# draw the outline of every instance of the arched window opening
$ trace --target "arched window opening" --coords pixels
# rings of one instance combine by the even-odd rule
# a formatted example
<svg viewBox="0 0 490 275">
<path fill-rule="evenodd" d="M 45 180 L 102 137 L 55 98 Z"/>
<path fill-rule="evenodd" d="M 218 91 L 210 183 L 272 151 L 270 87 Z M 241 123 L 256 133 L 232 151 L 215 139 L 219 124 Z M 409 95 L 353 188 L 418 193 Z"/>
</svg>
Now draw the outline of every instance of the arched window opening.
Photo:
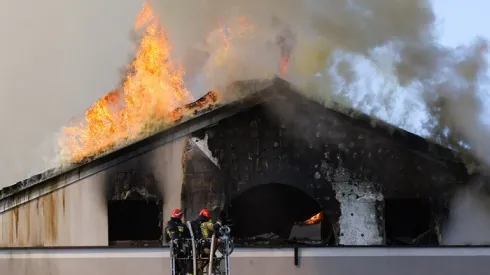
<svg viewBox="0 0 490 275">
<path fill-rule="evenodd" d="M 320 243 L 326 239 L 330 234 L 331 226 L 327 225 L 328 221 L 324 218 L 323 209 L 317 201 L 301 190 L 292 186 L 278 183 L 271 183 L 256 186 L 247 190 L 233 198 L 229 206 L 225 211 L 227 217 L 231 223 L 232 231 L 233 236 L 238 243 L 257 244 L 283 244 L 300 241 L 308 243 Z"/>
</svg>

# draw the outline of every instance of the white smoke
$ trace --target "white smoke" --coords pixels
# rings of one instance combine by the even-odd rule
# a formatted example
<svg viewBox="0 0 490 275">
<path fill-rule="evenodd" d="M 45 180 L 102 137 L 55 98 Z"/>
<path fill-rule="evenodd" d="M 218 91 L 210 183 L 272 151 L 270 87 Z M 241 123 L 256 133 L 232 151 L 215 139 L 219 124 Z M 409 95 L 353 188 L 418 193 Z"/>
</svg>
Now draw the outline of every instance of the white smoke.
<svg viewBox="0 0 490 275">
<path fill-rule="evenodd" d="M 410 130 L 421 128 L 418 132 L 455 147 L 469 146 L 480 162 L 489 164 L 490 143 L 486 142 L 490 130 L 480 119 L 482 106 L 479 96 L 483 73 L 487 71 L 484 56 L 487 49 L 486 41 L 477 40 L 471 45 L 455 49 L 446 48 L 438 44 L 438 38 L 434 28 L 435 18 L 430 1 L 422 0 L 404 1 L 382 0 L 308 0 L 304 1 L 282 0 L 261 1 L 257 0 L 213 0 L 203 1 L 180 0 L 150 0 L 167 32 L 172 46 L 172 56 L 186 68 L 188 78 L 203 91 L 229 84 L 234 81 L 258 78 L 266 79 L 280 74 L 281 55 L 289 53 L 289 69 L 287 79 L 311 95 L 327 104 L 334 100 L 359 109 L 372 115 L 394 120 L 388 121 Z M 231 46 L 227 45 L 220 27 L 224 27 Z M 425 111 L 432 115 L 429 120 L 423 118 Z"/>
<path fill-rule="evenodd" d="M 471 180 L 471 183 L 457 192 L 451 202 L 451 206 L 448 224 L 443 232 L 442 245 L 486 245 L 490 244 L 490 196 L 488 190 L 488 182 L 484 182 L 482 178 Z"/>
</svg>

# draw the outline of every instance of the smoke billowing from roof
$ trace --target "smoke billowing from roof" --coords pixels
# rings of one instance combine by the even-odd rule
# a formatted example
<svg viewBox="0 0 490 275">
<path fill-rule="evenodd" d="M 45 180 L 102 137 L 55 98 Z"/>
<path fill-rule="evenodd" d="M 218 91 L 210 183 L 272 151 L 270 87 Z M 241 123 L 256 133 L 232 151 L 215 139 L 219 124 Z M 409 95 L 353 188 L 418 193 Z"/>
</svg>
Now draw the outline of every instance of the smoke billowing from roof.
<svg viewBox="0 0 490 275">
<path fill-rule="evenodd" d="M 470 181 L 468 185 L 457 191 L 452 199 L 448 222 L 443 229 L 442 236 L 442 240 L 441 244 L 446 245 L 490 245 L 490 205 L 489 186 L 488 178 L 477 176 Z"/>
<path fill-rule="evenodd" d="M 159 14 L 173 47 L 172 54 L 187 69 L 187 78 L 203 91 L 224 85 L 233 81 L 257 78 L 268 78 L 281 73 L 280 63 L 283 56 L 289 56 L 287 79 L 306 92 L 328 104 L 333 100 L 359 108 L 373 115 L 384 113 L 386 117 L 399 116 L 398 125 L 406 128 L 415 125 L 423 132 L 442 143 L 461 148 L 465 145 L 469 145 L 477 159 L 484 164 L 489 164 L 490 143 L 486 142 L 490 132 L 481 120 L 482 105 L 479 92 L 482 75 L 486 70 L 484 55 L 487 49 L 487 42 L 478 39 L 471 45 L 455 49 L 446 48 L 438 44 L 434 26 L 435 18 L 430 2 L 421 0 L 405 1 L 377 0 L 314 0 L 298 1 L 292 0 L 248 1 L 232 0 L 197 1 L 183 0 L 152 0 L 152 4 Z M 415 111 L 428 111 L 432 115 L 429 120 L 413 118 Z M 400 103 L 401 96 L 411 98 Z M 405 105 L 403 111 L 399 110 L 399 104 Z"/>
</svg>

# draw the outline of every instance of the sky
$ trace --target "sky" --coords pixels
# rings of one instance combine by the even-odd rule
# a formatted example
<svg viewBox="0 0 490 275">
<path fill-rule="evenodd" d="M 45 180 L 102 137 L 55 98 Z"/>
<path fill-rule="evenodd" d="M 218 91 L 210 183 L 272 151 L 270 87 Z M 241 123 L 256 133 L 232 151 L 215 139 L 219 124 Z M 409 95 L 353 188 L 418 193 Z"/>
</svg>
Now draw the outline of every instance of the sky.
<svg viewBox="0 0 490 275">
<path fill-rule="evenodd" d="M 466 43 L 471 40 L 476 36 L 480 36 L 490 38 L 490 30 L 488 27 L 489 20 L 487 12 L 490 7 L 490 2 L 474 0 L 461 1 L 453 0 L 433 0 L 434 9 L 439 18 L 439 28 L 443 35 L 441 42 L 446 45 L 455 46 Z"/>
<path fill-rule="evenodd" d="M 131 39 L 130 32 L 136 16 L 143 4 L 143 0 L 120 1 L 116 0 L 94 0 L 74 1 L 52 0 L 0 0 L 0 35 L 4 38 L 0 44 L 0 116 L 0 135 L 2 139 L 0 143 L 0 164 L 3 169 L 0 175 L 0 187 L 8 186 L 33 174 L 51 167 L 48 161 L 52 154 L 56 139 L 55 133 L 74 116 L 80 117 L 92 103 L 118 85 L 122 78 L 121 71 L 131 59 L 135 44 Z M 441 43 L 451 46 L 468 43 L 476 36 L 482 36 L 490 39 L 489 18 L 484 12 L 490 8 L 490 2 L 471 0 L 464 1 L 446 0 L 433 0 L 435 11 L 438 17 L 438 28 L 443 34 Z"/>
<path fill-rule="evenodd" d="M 0 0 L 0 34 L 2 38 L 0 44 L 0 168 L 0 187 L 8 186 L 31 175 L 50 167 L 43 158 L 51 157 L 55 142 L 54 133 L 67 124 L 72 116 L 82 116 L 84 110 L 99 98 L 116 87 L 121 80 L 121 71 L 131 59 L 135 44 L 131 39 L 130 33 L 137 14 L 143 5 L 143 0 L 122 1 L 118 0 L 90 0 L 76 1 L 54 0 Z"/>
</svg>

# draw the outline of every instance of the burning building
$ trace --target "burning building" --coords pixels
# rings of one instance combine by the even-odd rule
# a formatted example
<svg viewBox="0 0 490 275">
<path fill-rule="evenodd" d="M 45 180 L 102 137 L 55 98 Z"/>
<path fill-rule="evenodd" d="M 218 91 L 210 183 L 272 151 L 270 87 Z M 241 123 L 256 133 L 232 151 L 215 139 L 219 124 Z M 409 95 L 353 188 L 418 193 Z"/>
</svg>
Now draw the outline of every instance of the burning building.
<svg viewBox="0 0 490 275">
<path fill-rule="evenodd" d="M 165 35 L 153 19 L 149 6 L 145 6 L 135 26 L 144 29 L 139 50 L 122 86 L 95 103 L 85 114 L 85 124 L 67 127 L 61 145 L 64 150 L 62 156 L 68 165 L 39 174 L 0 190 L 0 245 L 4 247 L 161 245 L 163 223 L 173 208 L 182 208 L 189 220 L 205 206 L 231 226 L 235 241 L 244 245 L 268 244 L 272 245 L 305 244 L 324 246 L 355 245 L 439 245 L 447 217 L 448 200 L 455 191 L 469 180 L 465 166 L 454 152 L 410 133 L 350 110 L 329 108 L 305 96 L 284 80 L 236 82 L 229 87 L 237 97 L 225 98 L 228 93 L 211 91 L 195 102 L 183 85 L 183 71 L 171 63 Z M 278 64 L 282 73 L 287 73 L 287 55 Z"/>
<path fill-rule="evenodd" d="M 165 130 L 114 151 L 85 159 L 62 170 L 47 171 L 1 190 L 0 199 L 2 225 L 1 246 L 102 246 L 128 244 L 137 245 L 161 245 L 162 222 L 167 219 L 172 208 L 181 207 L 188 218 L 192 218 L 205 206 L 231 225 L 236 242 L 248 245 L 263 243 L 282 245 L 301 242 L 319 245 L 438 245 L 447 215 L 448 197 L 468 180 L 466 169 L 453 152 L 407 132 L 379 122 L 374 125 L 371 118 L 360 115 L 352 117 L 328 108 L 297 93 L 287 82 L 277 79 L 266 88 L 222 105 L 213 92 L 177 111 L 190 114 L 189 118 L 180 120 Z M 252 83 L 235 83 L 235 89 L 248 90 L 256 86 Z"/>
</svg>

